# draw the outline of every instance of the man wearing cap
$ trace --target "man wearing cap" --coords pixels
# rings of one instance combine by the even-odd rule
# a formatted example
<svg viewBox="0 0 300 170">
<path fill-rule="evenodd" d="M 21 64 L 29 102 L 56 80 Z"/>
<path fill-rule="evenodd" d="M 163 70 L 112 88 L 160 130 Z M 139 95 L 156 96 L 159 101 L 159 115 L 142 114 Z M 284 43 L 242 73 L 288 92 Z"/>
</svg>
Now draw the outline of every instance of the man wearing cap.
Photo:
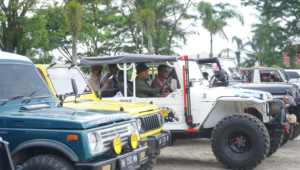
<svg viewBox="0 0 300 170">
<path fill-rule="evenodd" d="M 146 79 L 147 79 L 148 75 L 148 68 L 145 63 L 141 63 L 136 66 L 137 73 L 136 82 L 136 96 L 139 97 L 152 97 L 156 94 L 160 92 L 162 88 L 166 89 L 167 87 L 167 85 L 166 85 L 163 87 L 154 88 L 152 89 L 148 83 Z"/>
<path fill-rule="evenodd" d="M 98 75 L 99 71 L 102 70 L 102 66 L 100 65 L 94 65 L 92 66 L 91 67 L 91 72 L 87 78 L 88 83 L 89 83 L 92 88 L 94 92 L 99 91 L 102 93 L 103 92 L 106 90 L 111 81 L 111 79 L 106 79 L 106 83 L 100 88 L 100 79 Z"/>
</svg>

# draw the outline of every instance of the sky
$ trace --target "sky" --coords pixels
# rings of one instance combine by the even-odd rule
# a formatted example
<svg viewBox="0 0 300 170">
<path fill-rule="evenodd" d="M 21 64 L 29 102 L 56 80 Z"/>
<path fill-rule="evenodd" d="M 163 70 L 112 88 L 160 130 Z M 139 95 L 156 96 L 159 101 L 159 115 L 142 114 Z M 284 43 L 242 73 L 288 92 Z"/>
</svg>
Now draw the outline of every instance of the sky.
<svg viewBox="0 0 300 170">
<path fill-rule="evenodd" d="M 229 20 L 229 25 L 224 30 L 228 38 L 228 41 L 223 39 L 217 35 L 213 37 L 213 54 L 218 54 L 222 49 L 229 48 L 232 50 L 236 50 L 236 44 L 231 42 L 232 36 L 236 36 L 242 39 L 244 43 L 247 42 L 247 37 L 252 37 L 250 36 L 251 28 L 252 23 L 257 23 L 260 21 L 252 14 L 258 14 L 260 13 L 251 6 L 244 7 L 240 5 L 241 1 L 239 0 L 205 0 L 205 2 L 209 2 L 213 5 L 217 3 L 229 3 L 237 6 L 237 10 L 238 10 L 243 14 L 244 18 L 244 26 L 239 23 L 238 21 L 234 20 Z M 197 27 L 198 31 L 201 35 L 193 35 L 188 37 L 188 40 L 186 45 L 183 44 L 183 49 L 177 49 L 174 51 L 181 55 L 192 55 L 202 53 L 210 53 L 210 37 L 209 32 L 203 29 L 200 22 L 198 22 Z M 234 56 L 234 53 L 230 53 L 229 56 Z"/>
</svg>

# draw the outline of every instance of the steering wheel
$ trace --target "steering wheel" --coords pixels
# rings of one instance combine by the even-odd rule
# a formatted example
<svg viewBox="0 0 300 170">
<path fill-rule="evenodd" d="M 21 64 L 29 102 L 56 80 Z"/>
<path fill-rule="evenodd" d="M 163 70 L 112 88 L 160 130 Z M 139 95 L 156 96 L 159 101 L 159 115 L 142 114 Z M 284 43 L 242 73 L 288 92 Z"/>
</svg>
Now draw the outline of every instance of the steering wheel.
<svg viewBox="0 0 300 170">
<path fill-rule="evenodd" d="M 159 95 L 164 95 L 162 94 L 168 91 L 171 93 L 173 92 L 173 91 L 169 85 L 170 84 L 168 84 L 170 80 L 171 82 L 172 77 L 169 77 L 163 84 L 161 89 L 159 93 L 161 94 Z M 163 88 L 166 84 L 167 86 L 167 87 L 164 91 L 163 89 L 165 88 Z"/>
</svg>

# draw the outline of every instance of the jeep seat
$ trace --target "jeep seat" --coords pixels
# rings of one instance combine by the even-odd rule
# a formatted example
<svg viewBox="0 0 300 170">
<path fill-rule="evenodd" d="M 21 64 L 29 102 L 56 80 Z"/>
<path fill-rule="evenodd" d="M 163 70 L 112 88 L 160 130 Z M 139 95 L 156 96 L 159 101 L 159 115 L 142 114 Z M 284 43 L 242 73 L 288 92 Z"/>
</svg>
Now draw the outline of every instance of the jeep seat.
<svg viewBox="0 0 300 170">
<path fill-rule="evenodd" d="M 124 97 L 124 71 L 120 70 L 118 73 L 118 90 L 122 92 L 121 93 L 123 94 Z M 127 96 L 129 97 L 133 96 L 133 86 L 132 82 L 127 81 Z M 128 77 L 127 75 L 127 79 L 128 81 Z"/>
</svg>

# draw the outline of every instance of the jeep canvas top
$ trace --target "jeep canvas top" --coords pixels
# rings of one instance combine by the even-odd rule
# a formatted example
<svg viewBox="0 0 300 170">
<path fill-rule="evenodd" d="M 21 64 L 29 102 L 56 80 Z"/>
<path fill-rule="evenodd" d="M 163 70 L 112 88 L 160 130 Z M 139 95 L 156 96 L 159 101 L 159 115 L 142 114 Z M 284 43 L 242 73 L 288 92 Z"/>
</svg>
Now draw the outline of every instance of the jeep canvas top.
<svg viewBox="0 0 300 170">
<path fill-rule="evenodd" d="M 285 117 L 285 109 L 290 105 L 284 103 L 282 108 L 272 115 L 269 111 L 269 103 L 274 101 L 271 93 L 252 90 L 235 89 L 230 87 L 210 87 L 208 81 L 204 79 L 199 65 L 196 60 L 189 59 L 188 56 L 177 57 L 148 55 L 124 55 L 122 56 L 113 56 L 114 60 L 109 60 L 110 57 L 94 57 L 81 59 L 80 65 L 95 64 L 93 65 L 106 64 L 117 64 L 120 70 L 123 70 L 124 82 L 128 82 L 127 75 L 129 71 L 135 74 L 135 66 L 140 63 L 145 63 L 152 73 L 152 81 L 155 77 L 154 72 L 159 64 L 164 64 L 170 67 L 169 75 L 163 85 L 168 84 L 170 87 L 166 89 L 171 93 L 165 97 L 136 97 L 136 91 L 137 87 L 133 78 L 133 82 L 124 83 L 124 89 L 123 97 L 117 97 L 103 98 L 103 100 L 117 101 L 130 100 L 137 102 L 150 103 L 156 104 L 163 113 L 165 121 L 164 129 L 171 131 L 173 141 L 180 138 L 211 138 L 213 152 L 216 157 L 222 164 L 228 168 L 239 169 L 251 169 L 258 165 L 265 158 L 269 151 L 270 143 L 270 134 L 278 135 L 284 129 Z M 130 89 L 126 84 L 132 84 L 133 89 Z M 224 79 L 224 73 L 222 73 L 220 79 Z M 160 94 L 165 92 L 161 89 Z M 250 112 L 247 110 L 254 110 Z"/>
<path fill-rule="evenodd" d="M 148 160 L 148 146 L 139 146 L 140 140 L 138 126 L 135 120 L 132 120 L 130 115 L 122 111 L 107 111 L 67 108 L 61 107 L 34 65 L 27 57 L 4 52 L 0 52 L 0 73 L 1 77 L 0 82 L 0 133 L 2 138 L 9 143 L 9 147 L 13 160 L 14 166 L 19 165 L 24 166 L 23 170 L 27 170 L 36 168 L 52 170 L 63 169 L 67 170 L 80 169 L 137 169 Z M 74 94 L 79 93 L 75 89 Z"/>
</svg>

